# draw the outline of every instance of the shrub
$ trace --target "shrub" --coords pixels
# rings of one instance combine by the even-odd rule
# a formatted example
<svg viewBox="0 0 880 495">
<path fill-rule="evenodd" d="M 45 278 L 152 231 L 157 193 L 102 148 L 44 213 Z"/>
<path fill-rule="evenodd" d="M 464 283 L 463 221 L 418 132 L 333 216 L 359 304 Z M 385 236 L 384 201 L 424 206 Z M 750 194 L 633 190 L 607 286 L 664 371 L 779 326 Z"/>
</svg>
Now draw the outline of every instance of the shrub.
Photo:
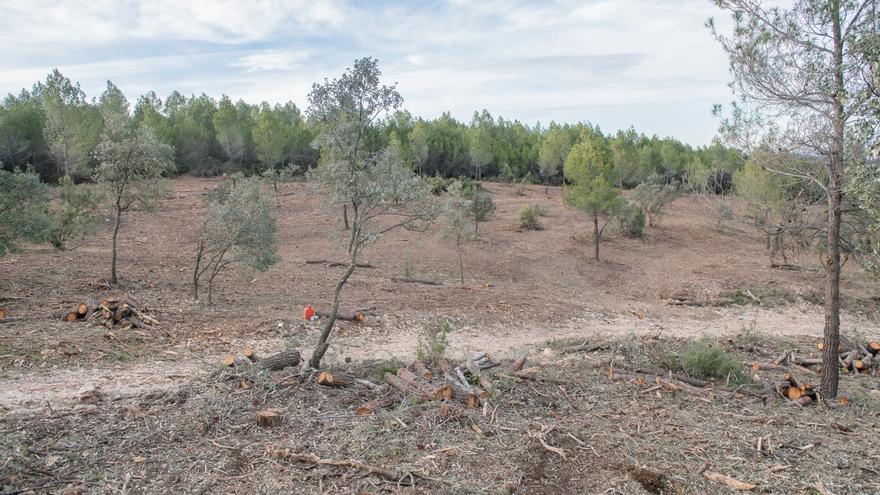
<svg viewBox="0 0 880 495">
<path fill-rule="evenodd" d="M 94 214 L 103 198 L 99 191 L 87 185 L 75 185 L 70 176 L 65 176 L 60 179 L 57 207 L 53 213 L 53 225 L 51 237 L 52 244 L 58 249 L 64 249 L 70 241 L 82 239 L 97 229 L 99 225 L 99 218 Z"/>
<path fill-rule="evenodd" d="M 678 191 L 676 186 L 653 183 L 646 182 L 638 185 L 633 191 L 632 196 L 632 201 L 642 209 L 647 216 L 648 226 L 655 227 L 666 207 L 674 200 L 677 195 Z"/>
<path fill-rule="evenodd" d="M 469 213 L 474 222 L 474 227 L 475 233 L 478 228 L 479 222 L 485 221 L 495 211 L 496 207 L 489 193 L 480 189 L 475 189 L 469 195 L 469 200 L 467 206 Z"/>
<path fill-rule="evenodd" d="M 528 205 L 522 207 L 519 212 L 519 228 L 526 230 L 542 230 L 543 228 L 538 217 L 546 215 L 546 211 L 538 205 Z"/>
<path fill-rule="evenodd" d="M 645 225 L 645 215 L 642 209 L 638 206 L 630 201 L 624 200 L 617 214 L 617 219 L 619 230 L 626 235 L 632 237 L 642 237 Z"/>
<path fill-rule="evenodd" d="M 444 356 L 448 346 L 448 334 L 454 329 L 448 320 L 442 320 L 436 322 L 426 323 L 423 327 L 418 342 L 416 353 L 417 358 L 422 361 L 427 365 L 436 365 Z"/>
<path fill-rule="evenodd" d="M 453 179 L 449 179 L 437 176 L 433 177 L 427 177 L 424 179 L 429 186 L 433 195 L 440 195 L 446 192 L 448 188 L 454 181 Z"/>
<path fill-rule="evenodd" d="M 744 383 L 748 381 L 748 377 L 743 372 L 743 363 L 729 354 L 721 347 L 704 341 L 696 341 L 689 344 L 687 348 L 681 356 L 681 363 L 683 370 L 692 376 L 704 379 L 717 379 L 728 380 L 732 383 Z"/>
</svg>

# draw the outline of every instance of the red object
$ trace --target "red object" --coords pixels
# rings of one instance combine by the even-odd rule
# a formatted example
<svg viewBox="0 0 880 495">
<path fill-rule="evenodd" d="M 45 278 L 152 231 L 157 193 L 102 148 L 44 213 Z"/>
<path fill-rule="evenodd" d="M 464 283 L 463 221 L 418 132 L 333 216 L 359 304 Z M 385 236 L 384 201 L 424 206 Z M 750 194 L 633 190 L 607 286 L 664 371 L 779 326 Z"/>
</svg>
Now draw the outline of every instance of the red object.
<svg viewBox="0 0 880 495">
<path fill-rule="evenodd" d="M 311 305 L 307 305 L 304 309 L 303 314 L 304 319 L 307 320 L 311 320 L 314 315 L 315 317 L 315 310 L 313 309 Z"/>
</svg>

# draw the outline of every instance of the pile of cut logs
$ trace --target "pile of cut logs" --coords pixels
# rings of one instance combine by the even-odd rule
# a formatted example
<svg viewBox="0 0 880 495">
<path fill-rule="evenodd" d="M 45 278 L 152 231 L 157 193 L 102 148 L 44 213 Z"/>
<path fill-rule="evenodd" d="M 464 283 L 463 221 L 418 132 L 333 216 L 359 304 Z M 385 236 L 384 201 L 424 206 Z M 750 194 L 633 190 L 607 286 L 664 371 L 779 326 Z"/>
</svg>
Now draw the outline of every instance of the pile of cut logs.
<svg viewBox="0 0 880 495">
<path fill-rule="evenodd" d="M 481 352 L 472 356 L 456 366 L 451 365 L 448 360 L 441 359 L 432 371 L 424 362 L 416 360 L 407 367 L 400 368 L 394 373 L 385 373 L 384 378 L 386 384 L 399 393 L 388 395 L 371 401 L 357 407 L 354 412 L 358 415 L 368 415 L 399 402 L 404 397 L 410 397 L 419 402 L 439 401 L 441 417 L 452 417 L 458 415 L 461 409 L 471 409 L 479 407 L 484 400 L 489 397 L 492 387 L 490 379 L 483 372 L 501 364 L 492 360 L 487 353 Z M 339 372 L 323 371 L 317 375 L 316 383 L 327 387 L 343 387 L 357 384 L 379 392 L 387 387 Z M 508 371 L 516 378 L 522 370 L 525 360 L 521 358 L 512 364 Z"/>
<path fill-rule="evenodd" d="M 814 391 L 813 386 L 805 383 L 798 383 L 791 373 L 785 373 L 783 380 L 776 384 L 775 390 L 783 397 L 802 406 L 808 405 L 817 400 L 816 392 Z"/>
<path fill-rule="evenodd" d="M 129 294 L 120 299 L 109 297 L 100 301 L 94 298 L 89 299 L 64 315 L 62 319 L 68 322 L 74 322 L 80 320 L 90 321 L 108 328 L 120 327 L 124 329 L 133 328 L 138 328 L 146 330 L 151 330 L 159 324 L 157 320 L 146 312 L 146 307 Z"/>
<path fill-rule="evenodd" d="M 841 369 L 845 372 L 862 373 L 866 373 L 880 369 L 880 341 L 872 341 L 864 345 L 854 345 L 848 342 L 842 342 L 838 349 Z M 821 341 L 817 343 L 817 347 L 820 351 L 824 348 Z"/>
</svg>

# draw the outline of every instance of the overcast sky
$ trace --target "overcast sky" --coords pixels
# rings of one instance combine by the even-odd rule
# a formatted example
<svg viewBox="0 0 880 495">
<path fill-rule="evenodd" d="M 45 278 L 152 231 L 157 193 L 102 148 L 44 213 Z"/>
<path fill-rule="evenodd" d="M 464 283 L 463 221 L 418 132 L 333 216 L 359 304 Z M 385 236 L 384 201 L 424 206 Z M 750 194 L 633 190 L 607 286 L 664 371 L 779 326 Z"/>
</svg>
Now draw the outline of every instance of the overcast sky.
<svg viewBox="0 0 880 495">
<path fill-rule="evenodd" d="M 398 82 L 408 111 L 431 119 L 446 111 L 468 122 L 474 110 L 487 109 L 495 116 L 535 123 L 591 121 L 607 132 L 631 126 L 650 135 L 673 136 L 695 145 L 708 144 L 718 127 L 710 112 L 713 104 L 731 101 L 726 58 L 704 24 L 710 16 L 722 17 L 709 0 L 490 0 L 404 1 L 306 0 L 3 0 L 0 21 L 0 91 L 4 94 L 30 87 L 55 67 L 81 84 L 89 97 L 97 96 L 109 78 L 134 102 L 138 95 L 152 89 L 163 98 L 174 89 L 186 94 L 226 95 L 251 102 L 292 100 L 302 108 L 312 82 L 337 75 L 360 56 L 376 56 L 387 82 Z"/>
</svg>

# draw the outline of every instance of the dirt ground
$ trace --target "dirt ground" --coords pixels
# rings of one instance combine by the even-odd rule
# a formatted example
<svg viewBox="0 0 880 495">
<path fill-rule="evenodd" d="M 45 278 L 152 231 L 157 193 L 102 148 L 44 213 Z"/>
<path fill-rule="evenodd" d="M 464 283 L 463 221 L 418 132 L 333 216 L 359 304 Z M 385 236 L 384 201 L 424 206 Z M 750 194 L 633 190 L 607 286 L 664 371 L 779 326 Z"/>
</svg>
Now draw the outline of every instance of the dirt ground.
<svg viewBox="0 0 880 495">
<path fill-rule="evenodd" d="M 278 211 L 279 263 L 263 274 L 234 269 L 222 275 L 213 307 L 192 298 L 190 281 L 195 242 L 206 192 L 216 185 L 215 179 L 180 178 L 171 183 L 173 195 L 154 212 L 135 212 L 125 219 L 120 236 L 120 286 L 110 290 L 106 283 L 109 267 L 109 225 L 80 246 L 64 252 L 36 246 L 1 260 L 0 297 L 12 320 L 0 324 L 0 408 L 3 442 L 37 446 L 53 437 L 69 450 L 97 452 L 122 431 L 140 434 L 113 454 L 99 454 L 108 467 L 101 480 L 118 479 L 119 484 L 85 484 L 86 493 L 193 493 L 222 489 L 233 493 L 334 492 L 350 485 L 379 490 L 365 480 L 321 476 L 267 457 L 265 443 L 291 449 L 333 441 L 350 456 L 382 456 L 362 446 L 367 442 L 386 442 L 397 421 L 386 416 L 358 421 L 326 396 L 334 394 L 307 384 L 290 385 L 259 399 L 260 404 L 281 402 L 302 425 L 316 427 L 320 435 L 279 437 L 247 427 L 241 439 L 236 429 L 257 407 L 251 392 L 229 391 L 208 378 L 223 355 L 250 345 L 263 355 L 283 349 L 285 340 L 300 342 L 307 351 L 319 325 L 298 319 L 306 303 L 325 310 L 340 269 L 304 263 L 306 259 L 342 259 L 337 238 L 341 219 L 321 205 L 320 197 L 302 183 L 284 184 Z M 773 270 L 759 233 L 743 221 L 729 222 L 720 229 L 704 203 L 688 195 L 677 199 L 659 224 L 638 240 L 611 233 L 602 244 L 602 262 L 592 262 L 590 225 L 584 216 L 563 206 L 561 189 L 487 183 L 498 208 L 492 219 L 480 225 L 480 238 L 465 247 L 465 287 L 459 286 L 455 247 L 436 233 L 393 232 L 368 250 L 364 258 L 376 268 L 358 269 L 343 294 L 343 310 L 376 306 L 376 314 L 362 323 L 342 323 L 334 334 L 327 363 L 341 367 L 347 361 L 410 359 L 423 323 L 442 316 L 453 321 L 449 352 L 456 356 L 483 349 L 502 359 L 526 352 L 541 354 L 548 341 L 569 338 L 596 340 L 640 336 L 679 338 L 766 335 L 800 338 L 822 334 L 823 272 L 814 253 L 802 253 L 793 260 L 799 270 Z M 689 398 L 646 395 L 647 405 L 632 388 L 597 381 L 593 367 L 569 359 L 555 365 L 583 380 L 572 386 L 563 413 L 548 407 L 536 413 L 532 402 L 560 391 L 544 383 L 512 388 L 525 405 L 508 404 L 509 413 L 527 417 L 581 418 L 588 407 L 603 409 L 604 420 L 582 417 L 576 426 L 556 431 L 573 451 L 583 446 L 561 433 L 602 436 L 615 455 L 563 464 L 549 455 L 545 472 L 580 478 L 576 485 L 528 489 L 526 469 L 516 466 L 547 454 L 522 449 L 529 432 L 494 429 L 491 442 L 475 434 L 468 421 L 439 427 L 418 415 L 412 433 L 393 441 L 423 445 L 418 454 L 452 463 L 458 486 L 421 486 L 428 492 L 487 492 L 516 481 L 517 493 L 631 493 L 631 465 L 642 465 L 637 452 L 664 447 L 630 431 L 662 426 L 657 441 L 687 442 L 695 427 L 709 428 L 703 417 L 671 428 L 655 411 L 710 410 L 743 415 L 739 404 L 707 405 Z M 86 323 L 62 323 L 58 316 L 86 298 L 129 293 L 146 303 L 162 324 L 155 332 L 109 330 Z M 877 285 L 850 262 L 843 275 L 844 334 L 858 338 L 879 336 Z M 810 414 L 780 406 L 758 423 L 739 424 L 751 434 L 787 425 L 807 442 L 810 428 L 828 434 L 828 428 L 799 426 Z M 547 207 L 543 231 L 517 232 L 518 208 L 529 203 Z M 703 486 L 695 456 L 669 476 L 694 494 Z M 220 429 L 201 434 L 197 448 L 186 437 L 194 422 L 205 423 L 204 407 L 231 408 L 216 413 Z M 288 485 L 238 485 L 256 468 L 286 474 Z M 99 387 L 106 402 L 85 409 L 78 403 L 79 390 L 88 383 Z M 717 461 L 720 451 L 697 457 L 732 466 L 754 465 L 742 444 L 726 456 L 742 460 Z M 149 458 L 145 451 L 178 457 L 169 468 L 143 461 L 143 469 L 132 470 L 133 457 Z M 842 414 L 877 435 L 877 410 L 866 416 L 852 408 Z M 482 464 L 487 455 L 503 457 L 504 469 L 479 471 L 476 479 L 459 474 Z M 767 477 L 790 477 L 798 483 L 775 493 L 807 493 L 805 478 L 783 471 Z M 397 283 L 390 279 L 406 275 L 443 282 L 438 286 Z M 14 476 L 15 456 L 0 458 L 0 477 Z M 466 452 L 431 454 L 460 440 L 467 434 Z M 864 484 L 834 493 L 877 493 L 878 486 Z M 127 419 L 126 407 L 133 404 L 145 411 L 145 419 Z M 601 471 L 605 486 L 588 485 L 584 474 Z M 153 478 L 165 468 L 177 475 L 164 474 L 153 484 L 135 483 L 139 476 Z M 690 298 L 701 306 L 669 305 L 672 296 Z M 226 475 L 208 474 L 219 462 L 238 462 L 241 466 L 221 468 Z M 213 458 L 204 457 L 207 438 L 219 444 Z M 80 477 L 42 490 L 54 493 Z M 248 445 L 227 445 L 226 434 Z M 617 428 L 621 430 L 596 433 L 592 428 Z M 637 401 L 639 414 L 625 414 Z M 38 485 L 39 475 L 22 478 Z M 518 422 L 514 428 L 541 429 Z M 736 418 L 713 425 L 722 429 Z M 865 408 L 877 400 L 866 395 Z M 876 390 L 876 382 L 858 382 Z M 173 399 L 183 389 L 187 399 Z"/>
</svg>

